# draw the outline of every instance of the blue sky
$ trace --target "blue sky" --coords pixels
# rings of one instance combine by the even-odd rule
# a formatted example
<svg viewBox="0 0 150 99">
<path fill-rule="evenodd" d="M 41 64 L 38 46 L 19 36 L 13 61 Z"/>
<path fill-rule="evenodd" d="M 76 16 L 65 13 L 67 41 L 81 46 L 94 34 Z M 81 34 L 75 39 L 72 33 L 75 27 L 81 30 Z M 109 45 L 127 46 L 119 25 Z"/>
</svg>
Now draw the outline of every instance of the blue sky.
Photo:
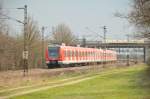
<svg viewBox="0 0 150 99">
<path fill-rule="evenodd" d="M 127 20 L 118 18 L 114 16 L 114 12 L 128 13 L 130 7 L 129 6 L 129 0 L 2 0 L 5 2 L 3 2 L 6 8 L 14 8 L 23 7 L 26 3 L 28 6 L 28 14 L 34 18 L 38 23 L 39 27 L 44 26 L 48 27 L 46 33 L 47 31 L 46 35 L 50 35 L 51 27 L 61 23 L 64 23 L 68 25 L 76 36 L 81 37 L 84 35 L 92 35 L 91 38 L 94 39 L 99 39 L 96 34 L 90 32 L 85 28 L 87 27 L 91 29 L 93 31 L 100 34 L 100 35 L 104 35 L 101 27 L 105 25 L 108 28 L 107 33 L 107 37 L 110 39 L 125 39 L 125 35 L 128 34 L 132 33 L 132 29 Z M 16 18 L 20 20 L 23 20 L 23 12 L 21 11 L 10 9 L 8 12 L 10 16 Z M 18 31 L 19 27 L 21 26 L 17 23 L 13 22 L 13 30 Z"/>
</svg>

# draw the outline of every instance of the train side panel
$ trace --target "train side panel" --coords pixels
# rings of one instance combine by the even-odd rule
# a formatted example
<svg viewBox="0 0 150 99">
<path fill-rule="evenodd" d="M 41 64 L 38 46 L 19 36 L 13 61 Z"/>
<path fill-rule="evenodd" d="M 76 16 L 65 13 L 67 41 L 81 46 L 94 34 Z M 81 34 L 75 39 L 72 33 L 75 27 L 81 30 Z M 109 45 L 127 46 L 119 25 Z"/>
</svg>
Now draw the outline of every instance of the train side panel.
<svg viewBox="0 0 150 99">
<path fill-rule="evenodd" d="M 56 61 L 61 65 L 62 64 L 74 64 L 83 63 L 98 62 L 107 62 L 116 61 L 117 59 L 117 55 L 115 51 L 107 50 L 98 49 L 90 48 L 75 47 L 69 46 L 60 46 L 58 54 L 59 54 L 59 56 L 55 61 Z M 54 61 L 53 59 L 50 58 L 48 54 L 49 54 L 48 49 L 46 49 L 46 56 L 45 54 L 46 59 L 46 63 L 51 62 L 49 61 Z"/>
</svg>

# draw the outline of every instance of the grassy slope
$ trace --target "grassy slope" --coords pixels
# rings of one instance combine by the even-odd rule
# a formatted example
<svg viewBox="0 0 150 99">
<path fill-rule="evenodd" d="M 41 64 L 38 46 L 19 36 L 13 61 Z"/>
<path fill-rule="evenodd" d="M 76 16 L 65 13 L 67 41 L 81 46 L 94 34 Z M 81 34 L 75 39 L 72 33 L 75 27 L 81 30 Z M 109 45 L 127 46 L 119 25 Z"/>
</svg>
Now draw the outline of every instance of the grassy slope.
<svg viewBox="0 0 150 99">
<path fill-rule="evenodd" d="M 60 87 L 47 90 L 33 93 L 21 96 L 18 96 L 10 99 L 150 99 L 150 75 L 148 71 L 146 66 L 140 67 L 142 66 L 138 67 L 131 67 L 124 69 L 111 70 L 100 73 L 98 77 L 94 79 L 85 81 L 77 84 Z"/>
</svg>

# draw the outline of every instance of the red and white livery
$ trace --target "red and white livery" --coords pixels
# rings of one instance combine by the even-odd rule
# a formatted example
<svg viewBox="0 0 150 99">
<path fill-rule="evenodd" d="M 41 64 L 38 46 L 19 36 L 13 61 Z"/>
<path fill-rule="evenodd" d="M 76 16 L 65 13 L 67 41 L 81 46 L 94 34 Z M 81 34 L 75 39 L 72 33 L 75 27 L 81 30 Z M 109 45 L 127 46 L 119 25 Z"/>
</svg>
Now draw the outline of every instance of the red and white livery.
<svg viewBox="0 0 150 99">
<path fill-rule="evenodd" d="M 57 65 L 78 64 L 90 63 L 95 62 L 95 63 L 98 62 L 96 63 L 105 62 L 113 62 L 117 60 L 117 56 L 115 51 L 109 50 L 105 50 L 94 48 L 88 48 L 80 47 L 68 46 L 58 45 L 60 46 L 54 45 L 49 45 L 46 50 L 46 63 L 50 69 L 51 67 L 52 66 Z"/>
</svg>

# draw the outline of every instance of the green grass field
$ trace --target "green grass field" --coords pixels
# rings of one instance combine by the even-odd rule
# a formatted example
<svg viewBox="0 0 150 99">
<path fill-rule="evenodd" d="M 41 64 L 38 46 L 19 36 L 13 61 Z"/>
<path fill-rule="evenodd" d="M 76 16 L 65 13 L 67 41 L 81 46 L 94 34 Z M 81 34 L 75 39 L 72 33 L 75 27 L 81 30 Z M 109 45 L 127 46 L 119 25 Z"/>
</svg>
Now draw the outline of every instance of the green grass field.
<svg viewBox="0 0 150 99">
<path fill-rule="evenodd" d="M 150 99 L 150 72 L 147 66 L 135 66 L 131 67 L 123 68 L 119 69 L 107 70 L 98 74 L 95 78 L 71 85 L 68 85 L 60 87 L 53 88 L 32 93 L 20 96 L 18 96 L 10 98 L 11 99 Z"/>
</svg>

